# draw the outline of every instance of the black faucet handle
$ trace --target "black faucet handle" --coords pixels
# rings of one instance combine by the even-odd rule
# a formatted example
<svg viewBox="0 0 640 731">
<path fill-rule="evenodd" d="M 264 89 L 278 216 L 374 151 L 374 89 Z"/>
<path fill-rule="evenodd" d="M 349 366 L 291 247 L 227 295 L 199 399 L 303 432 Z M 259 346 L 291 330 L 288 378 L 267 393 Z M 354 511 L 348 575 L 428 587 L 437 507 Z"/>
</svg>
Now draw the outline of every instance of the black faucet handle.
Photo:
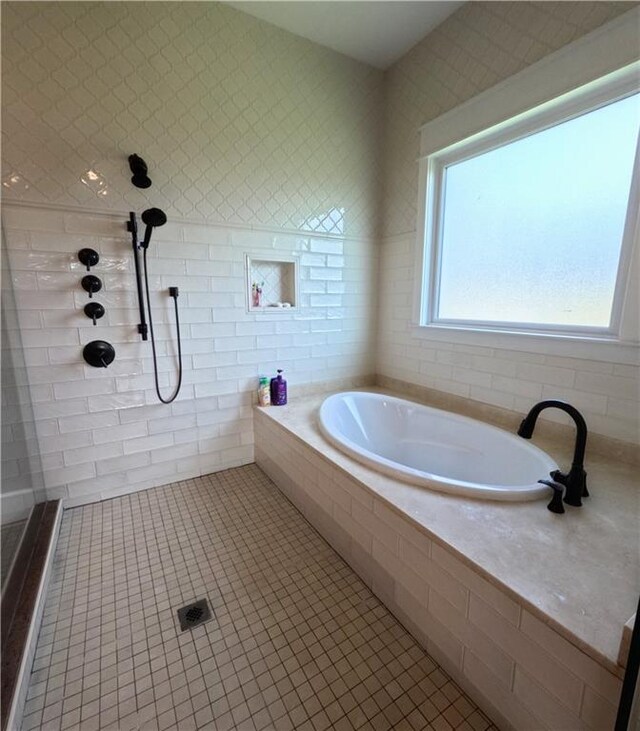
<svg viewBox="0 0 640 731">
<path fill-rule="evenodd" d="M 567 489 L 564 502 L 575 507 L 579 507 L 583 504 L 581 498 L 589 496 L 586 482 L 587 474 L 581 465 L 573 464 L 569 472 L 565 474 L 558 469 L 550 473 L 551 479 L 564 485 Z"/>
<path fill-rule="evenodd" d="M 565 487 L 564 485 L 553 480 L 542 479 L 537 481 L 549 487 L 554 491 L 553 496 L 547 507 L 549 511 L 559 514 L 561 514 L 565 512 L 563 504 L 563 495 Z"/>
</svg>

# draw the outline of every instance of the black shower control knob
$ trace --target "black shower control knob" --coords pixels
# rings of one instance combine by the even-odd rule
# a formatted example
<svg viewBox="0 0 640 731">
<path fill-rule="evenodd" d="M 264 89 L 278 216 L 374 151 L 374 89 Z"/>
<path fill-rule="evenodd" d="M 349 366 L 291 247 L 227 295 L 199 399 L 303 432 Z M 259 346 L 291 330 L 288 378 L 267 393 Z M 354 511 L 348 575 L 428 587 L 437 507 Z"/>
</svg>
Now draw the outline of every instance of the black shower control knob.
<svg viewBox="0 0 640 731">
<path fill-rule="evenodd" d="M 93 293 L 100 291 L 102 287 L 102 283 L 100 279 L 93 275 L 87 275 L 83 277 L 81 283 L 83 288 L 89 293 L 89 297 L 92 297 Z"/>
<path fill-rule="evenodd" d="M 81 263 L 86 266 L 87 271 L 90 271 L 90 268 L 97 265 L 99 261 L 99 254 L 94 250 L 90 248 L 82 248 L 78 253 L 78 258 Z"/>
<path fill-rule="evenodd" d="M 114 361 L 115 357 L 115 351 L 112 345 L 106 341 L 96 340 L 86 344 L 83 350 L 83 356 L 85 361 L 90 365 L 94 367 L 106 367 Z"/>
<path fill-rule="evenodd" d="M 97 323 L 97 319 L 103 318 L 105 312 L 104 306 L 96 302 L 92 302 L 87 304 L 84 308 L 84 312 L 87 316 L 93 320 L 94 327 Z"/>
</svg>

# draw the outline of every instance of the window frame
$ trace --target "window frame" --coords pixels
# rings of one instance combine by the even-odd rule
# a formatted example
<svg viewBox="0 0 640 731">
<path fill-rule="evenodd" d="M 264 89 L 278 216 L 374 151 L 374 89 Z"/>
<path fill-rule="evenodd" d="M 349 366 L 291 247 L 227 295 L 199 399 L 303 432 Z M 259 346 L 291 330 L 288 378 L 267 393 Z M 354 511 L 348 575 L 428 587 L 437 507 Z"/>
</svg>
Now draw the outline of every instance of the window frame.
<svg viewBox="0 0 640 731">
<path fill-rule="evenodd" d="M 602 327 L 445 319 L 437 316 L 441 245 L 441 224 L 444 207 L 442 187 L 446 165 L 462 161 L 552 127 L 613 102 L 640 92 L 640 65 L 637 43 L 638 12 L 635 8 L 601 29 L 557 52 L 427 124 L 421 130 L 421 155 L 419 159 L 419 195 L 413 318 L 414 333 L 440 340 L 527 350 L 536 342 L 546 351 L 567 352 L 567 345 L 584 343 L 591 358 L 601 346 L 631 346 L 640 342 L 640 254 L 640 145 L 636 153 L 609 327 Z"/>
</svg>

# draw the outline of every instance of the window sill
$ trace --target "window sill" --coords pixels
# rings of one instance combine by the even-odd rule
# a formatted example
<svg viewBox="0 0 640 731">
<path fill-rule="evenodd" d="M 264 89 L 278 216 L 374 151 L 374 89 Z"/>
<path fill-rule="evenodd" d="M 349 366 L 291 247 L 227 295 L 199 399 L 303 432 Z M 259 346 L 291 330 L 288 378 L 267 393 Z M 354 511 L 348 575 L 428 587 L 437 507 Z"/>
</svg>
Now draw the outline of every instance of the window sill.
<svg viewBox="0 0 640 731">
<path fill-rule="evenodd" d="M 411 336 L 426 340 L 493 349 L 535 353 L 558 356 L 597 360 L 636 365 L 638 361 L 640 343 L 621 340 L 615 337 L 562 334 L 485 328 L 474 329 L 450 325 L 438 324 L 423 325 L 413 322 L 411 330 Z"/>
</svg>

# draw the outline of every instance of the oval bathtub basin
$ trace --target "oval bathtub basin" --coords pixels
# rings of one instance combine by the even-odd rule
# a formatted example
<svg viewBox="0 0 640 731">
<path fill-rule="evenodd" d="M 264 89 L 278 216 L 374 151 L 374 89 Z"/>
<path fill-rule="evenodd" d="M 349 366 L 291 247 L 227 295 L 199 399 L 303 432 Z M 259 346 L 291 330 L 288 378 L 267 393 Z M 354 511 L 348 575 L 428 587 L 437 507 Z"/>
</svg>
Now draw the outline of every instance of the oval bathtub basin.
<svg viewBox="0 0 640 731">
<path fill-rule="evenodd" d="M 558 466 L 545 452 L 516 435 L 473 419 L 383 394 L 360 392 L 345 392 L 329 396 L 321 405 L 319 416 L 321 432 L 334 446 L 375 470 L 412 484 L 438 491 L 477 498 L 508 501 L 522 501 L 552 496 L 550 489 L 536 481 L 547 478 Z"/>
</svg>

